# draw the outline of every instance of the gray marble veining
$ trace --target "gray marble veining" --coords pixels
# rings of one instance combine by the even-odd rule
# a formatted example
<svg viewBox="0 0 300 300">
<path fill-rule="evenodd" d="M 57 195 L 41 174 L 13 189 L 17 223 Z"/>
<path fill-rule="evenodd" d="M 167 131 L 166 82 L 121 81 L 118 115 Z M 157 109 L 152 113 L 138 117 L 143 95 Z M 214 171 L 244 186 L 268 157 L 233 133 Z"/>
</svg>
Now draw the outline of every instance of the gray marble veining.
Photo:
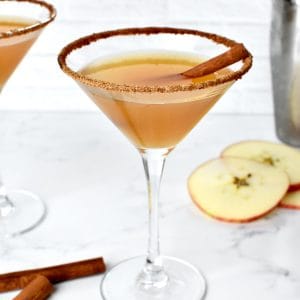
<svg viewBox="0 0 300 300">
<path fill-rule="evenodd" d="M 144 253 L 146 245 L 147 223 L 147 211 L 146 190 L 141 162 L 137 152 L 118 131 L 99 113 L 32 113 L 0 112 L 0 169 L 8 187 L 22 187 L 38 193 L 48 205 L 48 216 L 38 228 L 20 237 L 0 240 L 0 271 L 4 272 L 65 262 L 103 255 L 110 266 L 126 258 Z M 279 209 L 261 220 L 247 224 L 228 224 L 210 219 L 202 214 L 191 202 L 186 187 L 187 177 L 197 165 L 210 158 L 216 157 L 225 146 L 242 139 L 260 139 L 275 140 L 272 116 L 264 115 L 248 115 L 240 116 L 211 114 L 177 147 L 167 161 L 161 196 L 161 246 L 164 254 L 177 256 L 189 261 L 201 269 L 208 279 L 208 288 L 207 300 L 300 300 L 300 239 L 300 211 Z M 52 300 L 101 299 L 99 292 L 100 275 L 58 285 Z M 11 299 L 16 293 L 0 294 L 0 300 Z"/>
</svg>

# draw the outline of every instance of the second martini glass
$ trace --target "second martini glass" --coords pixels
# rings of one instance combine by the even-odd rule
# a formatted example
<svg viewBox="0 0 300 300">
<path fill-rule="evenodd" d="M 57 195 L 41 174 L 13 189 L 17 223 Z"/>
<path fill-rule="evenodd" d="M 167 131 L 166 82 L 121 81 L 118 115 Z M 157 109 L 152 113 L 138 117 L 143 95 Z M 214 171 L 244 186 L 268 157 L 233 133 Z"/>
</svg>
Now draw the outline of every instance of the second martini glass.
<svg viewBox="0 0 300 300">
<path fill-rule="evenodd" d="M 55 10 L 52 5 L 42 1 L 36 0 L 0 0 L 0 92 L 15 69 L 47 24 L 53 21 L 55 17 Z M 35 227 L 43 218 L 45 214 L 45 205 L 37 196 L 29 192 L 22 190 L 6 190 L 0 179 L 0 236 L 11 236 L 23 233 Z"/>
<path fill-rule="evenodd" d="M 149 234 L 148 251 L 146 256 L 132 258 L 122 262 L 107 273 L 102 282 L 101 289 L 102 296 L 108 300 L 130 299 L 139 300 L 198 300 L 204 298 L 206 287 L 204 277 L 194 266 L 177 258 L 161 256 L 159 248 L 158 212 L 159 190 L 165 159 L 170 152 L 208 111 L 233 83 L 249 70 L 252 60 L 250 55 L 243 61 L 233 66 L 231 70 L 225 69 L 204 77 L 193 79 L 185 78 L 179 74 L 197 64 L 206 56 L 214 56 L 229 47 L 236 46 L 235 42 L 220 36 L 194 30 L 149 27 L 125 29 L 94 34 L 80 39 L 66 46 L 61 52 L 58 59 L 62 70 L 74 79 L 98 106 L 129 139 L 141 154 L 147 180 L 149 211 Z"/>
</svg>

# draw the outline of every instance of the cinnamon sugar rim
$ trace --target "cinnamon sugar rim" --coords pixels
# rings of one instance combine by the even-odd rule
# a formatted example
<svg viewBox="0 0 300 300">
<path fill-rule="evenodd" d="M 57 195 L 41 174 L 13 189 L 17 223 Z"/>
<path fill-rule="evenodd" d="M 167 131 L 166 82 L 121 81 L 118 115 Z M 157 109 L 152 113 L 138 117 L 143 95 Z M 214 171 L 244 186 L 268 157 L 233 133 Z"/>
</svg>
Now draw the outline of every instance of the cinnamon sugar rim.
<svg viewBox="0 0 300 300">
<path fill-rule="evenodd" d="M 49 10 L 49 16 L 46 20 L 42 21 L 38 21 L 37 19 L 37 22 L 31 25 L 16 29 L 10 30 L 6 32 L 1 32 L 0 35 L 0 40 L 3 39 L 21 35 L 26 34 L 30 32 L 33 32 L 44 27 L 48 24 L 53 21 L 56 16 L 56 10 L 53 5 L 50 4 L 46 2 L 39 0 L 0 0 L 0 4 L 2 2 L 25 2 L 39 5 Z"/>
<path fill-rule="evenodd" d="M 249 52 L 249 56 L 243 59 L 243 64 L 240 69 L 225 74 L 213 80 L 185 85 L 180 84 L 164 86 L 138 85 L 132 85 L 120 84 L 91 78 L 73 70 L 67 65 L 66 58 L 73 51 L 79 49 L 99 40 L 109 38 L 114 36 L 141 35 L 147 35 L 164 33 L 171 34 L 186 34 L 193 35 L 209 39 L 218 44 L 222 44 L 230 48 L 238 44 L 237 42 L 219 35 L 201 31 L 189 29 L 162 27 L 145 27 L 143 28 L 129 28 L 95 33 L 81 38 L 70 43 L 62 49 L 58 56 L 58 63 L 63 71 L 74 79 L 90 86 L 102 88 L 106 90 L 110 90 L 122 92 L 155 93 L 153 92 L 167 93 L 183 91 L 188 91 L 207 88 L 227 83 L 241 78 L 252 66 L 252 56 Z"/>
</svg>

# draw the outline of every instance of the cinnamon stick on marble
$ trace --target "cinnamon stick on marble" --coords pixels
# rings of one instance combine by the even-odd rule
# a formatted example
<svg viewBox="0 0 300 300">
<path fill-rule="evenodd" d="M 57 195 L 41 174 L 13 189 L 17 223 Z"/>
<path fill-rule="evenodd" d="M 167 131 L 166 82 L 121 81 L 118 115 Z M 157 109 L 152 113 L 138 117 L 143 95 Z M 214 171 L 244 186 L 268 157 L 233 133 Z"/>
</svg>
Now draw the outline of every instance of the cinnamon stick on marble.
<svg viewBox="0 0 300 300">
<path fill-rule="evenodd" d="M 106 268 L 103 257 L 97 258 L 81 261 L 60 265 L 43 268 L 14 272 L 0 275 L 0 292 L 4 292 L 23 288 L 38 275 L 46 276 L 52 284 L 68 280 L 86 276 L 93 275 L 99 273 L 105 272 Z"/>
<path fill-rule="evenodd" d="M 46 277 L 45 277 L 41 275 L 38 275 L 12 300 L 44 300 L 48 298 L 53 291 L 54 290 L 53 286 Z"/>
<path fill-rule="evenodd" d="M 251 55 L 248 51 L 243 44 L 237 44 L 231 48 L 227 51 L 198 65 L 180 74 L 185 76 L 194 78 L 203 76 L 207 75 L 231 65 Z"/>
</svg>

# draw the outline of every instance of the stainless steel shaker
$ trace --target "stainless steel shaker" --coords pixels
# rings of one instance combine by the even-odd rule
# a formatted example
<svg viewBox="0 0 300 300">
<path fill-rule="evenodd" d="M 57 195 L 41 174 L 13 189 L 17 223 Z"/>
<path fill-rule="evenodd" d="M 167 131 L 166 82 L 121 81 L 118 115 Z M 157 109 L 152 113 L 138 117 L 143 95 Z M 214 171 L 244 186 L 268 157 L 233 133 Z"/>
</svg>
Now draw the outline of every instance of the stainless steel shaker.
<svg viewBox="0 0 300 300">
<path fill-rule="evenodd" d="M 272 81 L 276 132 L 279 139 L 284 142 L 293 146 L 300 147 L 300 10 L 300 0 L 273 0 L 272 11 L 271 36 L 270 45 L 271 59 Z"/>
</svg>

